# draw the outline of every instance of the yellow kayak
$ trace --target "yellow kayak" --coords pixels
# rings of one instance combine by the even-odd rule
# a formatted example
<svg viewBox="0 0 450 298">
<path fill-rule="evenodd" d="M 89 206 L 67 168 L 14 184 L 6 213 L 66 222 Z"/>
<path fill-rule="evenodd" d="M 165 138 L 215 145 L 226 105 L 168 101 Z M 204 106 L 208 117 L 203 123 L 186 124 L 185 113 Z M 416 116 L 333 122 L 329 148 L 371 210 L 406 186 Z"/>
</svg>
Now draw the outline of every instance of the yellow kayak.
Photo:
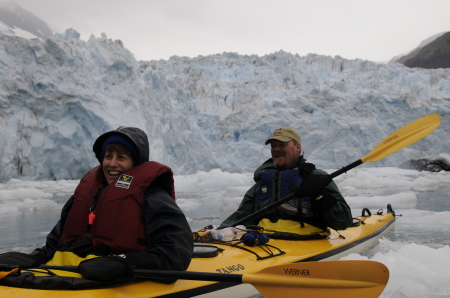
<svg viewBox="0 0 450 298">
<path fill-rule="evenodd" d="M 355 219 L 358 224 L 343 231 L 337 232 L 331 229 L 331 234 L 327 239 L 305 240 L 281 240 L 271 239 L 266 245 L 250 247 L 236 241 L 229 243 L 217 243 L 211 244 L 214 249 L 221 251 L 216 255 L 193 258 L 188 272 L 201 272 L 225 274 L 252 274 L 273 266 L 303 262 L 336 260 L 351 253 L 360 253 L 369 249 L 377 244 L 379 239 L 394 230 L 395 215 L 389 205 L 387 213 L 361 217 Z M 162 297 L 167 298 L 172 297 L 176 298 L 197 296 L 202 297 L 246 297 L 259 293 L 251 284 L 242 284 L 230 282 L 218 282 L 180 279 L 172 284 L 163 284 L 147 280 L 139 282 L 99 289 L 77 290 L 41 290 L 10 287 L 0 285 L 0 297 L 17 298 L 29 297 L 56 298 L 65 297 L 69 298 L 92 297 L 99 298 L 124 297 L 137 298 Z M 205 245 L 198 243 L 199 247 Z"/>
</svg>

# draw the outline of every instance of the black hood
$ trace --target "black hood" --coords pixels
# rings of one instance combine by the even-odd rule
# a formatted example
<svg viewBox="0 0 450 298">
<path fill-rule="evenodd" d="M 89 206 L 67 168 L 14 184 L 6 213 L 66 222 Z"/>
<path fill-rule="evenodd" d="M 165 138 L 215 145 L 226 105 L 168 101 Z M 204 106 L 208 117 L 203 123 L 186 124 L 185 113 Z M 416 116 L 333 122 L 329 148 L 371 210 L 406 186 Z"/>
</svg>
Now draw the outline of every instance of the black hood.
<svg viewBox="0 0 450 298">
<path fill-rule="evenodd" d="M 93 146 L 93 150 L 100 164 L 102 163 L 101 157 L 102 155 L 102 148 L 105 141 L 108 137 L 112 135 L 117 134 L 124 136 L 128 138 L 135 144 L 138 149 L 139 157 L 135 165 L 136 166 L 150 160 L 149 159 L 149 145 L 148 138 L 145 132 L 138 128 L 132 127 L 123 127 L 123 126 L 108 132 L 98 137 Z"/>
</svg>

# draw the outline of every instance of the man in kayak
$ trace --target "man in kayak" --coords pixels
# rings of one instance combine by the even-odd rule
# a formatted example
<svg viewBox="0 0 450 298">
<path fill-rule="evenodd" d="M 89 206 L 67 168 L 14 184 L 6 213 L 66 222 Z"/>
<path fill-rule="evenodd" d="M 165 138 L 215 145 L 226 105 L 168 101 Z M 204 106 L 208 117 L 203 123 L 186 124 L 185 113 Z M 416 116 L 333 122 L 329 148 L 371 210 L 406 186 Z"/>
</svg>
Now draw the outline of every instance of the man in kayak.
<svg viewBox="0 0 450 298">
<path fill-rule="evenodd" d="M 190 263 L 193 249 L 193 239 L 191 230 L 184 215 L 175 202 L 175 196 L 173 174 L 169 167 L 149 160 L 149 145 L 147 135 L 142 130 L 132 127 L 120 127 L 98 137 L 93 146 L 93 150 L 100 164 L 89 172 L 82 178 L 73 195 L 63 208 L 60 220 L 47 237 L 45 246 L 29 254 L 11 252 L 0 254 L 0 264 L 18 265 L 23 269 L 37 266 L 41 264 L 54 265 L 77 265 L 84 278 L 100 281 L 121 280 L 131 279 L 131 269 L 186 270 Z"/>
<path fill-rule="evenodd" d="M 219 227 L 222 228 L 230 225 L 271 203 L 283 198 L 294 192 L 308 175 L 326 175 L 327 173 L 318 169 L 312 164 L 308 163 L 301 153 L 302 149 L 300 134 L 291 127 L 282 127 L 275 130 L 272 135 L 264 144 L 270 144 L 272 157 L 263 163 L 254 173 L 254 179 L 256 183 L 247 192 L 237 211 L 230 215 Z M 289 233 L 322 237 L 329 235 L 328 227 L 338 230 L 344 230 L 352 224 L 352 218 L 351 211 L 345 200 L 332 180 L 315 198 L 295 198 L 271 210 L 258 218 L 242 224 L 252 225 L 256 224 L 265 228 L 266 231 L 276 231 L 280 235 Z"/>
</svg>

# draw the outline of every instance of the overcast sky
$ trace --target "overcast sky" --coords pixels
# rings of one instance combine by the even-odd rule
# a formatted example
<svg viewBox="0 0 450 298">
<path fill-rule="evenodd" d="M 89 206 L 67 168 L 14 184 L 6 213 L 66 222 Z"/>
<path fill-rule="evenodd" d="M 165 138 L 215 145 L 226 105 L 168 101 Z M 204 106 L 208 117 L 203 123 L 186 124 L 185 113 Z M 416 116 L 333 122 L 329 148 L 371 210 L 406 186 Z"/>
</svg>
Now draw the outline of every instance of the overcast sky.
<svg viewBox="0 0 450 298">
<path fill-rule="evenodd" d="M 325 1 L 315 0 L 228 0 L 222 1 L 206 0 L 15 0 L 13 1 L 42 19 L 57 33 L 62 33 L 68 28 L 73 28 L 79 32 L 82 40 L 88 40 L 91 34 L 99 37 L 103 31 L 111 40 L 120 39 L 138 60 L 167 59 L 174 55 L 192 57 L 228 52 L 236 52 L 242 55 L 256 54 L 260 56 L 281 50 L 302 56 L 312 53 L 334 56 L 338 55 L 348 59 L 365 59 L 378 62 L 390 60 L 394 56 L 410 51 L 425 39 L 438 33 L 450 31 L 450 0 L 351 0 L 345 1 L 335 0 Z"/>
</svg>

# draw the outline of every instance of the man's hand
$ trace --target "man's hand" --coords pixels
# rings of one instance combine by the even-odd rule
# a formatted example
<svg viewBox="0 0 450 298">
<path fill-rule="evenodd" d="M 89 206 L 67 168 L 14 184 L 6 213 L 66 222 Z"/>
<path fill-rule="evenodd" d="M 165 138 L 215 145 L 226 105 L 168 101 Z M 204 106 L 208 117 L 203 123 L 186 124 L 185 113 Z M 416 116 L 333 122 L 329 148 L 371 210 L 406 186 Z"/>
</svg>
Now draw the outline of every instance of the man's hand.
<svg viewBox="0 0 450 298">
<path fill-rule="evenodd" d="M 313 210 L 313 212 L 318 213 L 322 213 L 327 211 L 337 204 L 337 199 L 333 196 L 324 191 L 322 191 L 318 196 L 314 197 L 311 198 L 311 203 Z"/>
<path fill-rule="evenodd" d="M 320 193 L 332 180 L 330 176 L 328 175 L 307 175 L 303 180 L 300 186 L 295 192 L 298 198 L 310 197 L 312 199 L 317 197 Z"/>
<path fill-rule="evenodd" d="M 337 202 L 335 197 L 327 193 L 324 189 L 332 180 L 329 175 L 309 175 L 305 177 L 305 178 L 299 188 L 295 192 L 298 198 L 310 197 L 311 203 L 314 213 L 321 213 L 325 212 L 334 206 Z"/>
</svg>

